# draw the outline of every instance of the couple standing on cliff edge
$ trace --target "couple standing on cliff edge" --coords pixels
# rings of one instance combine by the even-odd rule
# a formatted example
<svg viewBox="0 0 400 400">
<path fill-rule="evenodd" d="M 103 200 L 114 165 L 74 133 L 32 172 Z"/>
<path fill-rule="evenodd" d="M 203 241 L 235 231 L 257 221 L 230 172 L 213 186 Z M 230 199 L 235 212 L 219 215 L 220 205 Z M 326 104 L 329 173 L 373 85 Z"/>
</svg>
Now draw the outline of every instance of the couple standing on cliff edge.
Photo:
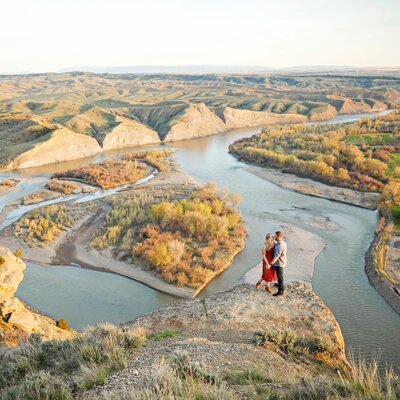
<svg viewBox="0 0 400 400">
<path fill-rule="evenodd" d="M 270 283 L 278 280 L 278 291 L 273 296 L 284 296 L 284 269 L 287 263 L 287 244 L 283 240 L 283 232 L 277 231 L 275 235 L 268 233 L 265 238 L 265 242 L 262 251 L 262 255 L 263 259 L 262 264 L 262 275 L 260 279 L 256 284 L 256 288 L 259 289 L 264 280 L 266 283 L 265 290 L 271 293 Z"/>
</svg>

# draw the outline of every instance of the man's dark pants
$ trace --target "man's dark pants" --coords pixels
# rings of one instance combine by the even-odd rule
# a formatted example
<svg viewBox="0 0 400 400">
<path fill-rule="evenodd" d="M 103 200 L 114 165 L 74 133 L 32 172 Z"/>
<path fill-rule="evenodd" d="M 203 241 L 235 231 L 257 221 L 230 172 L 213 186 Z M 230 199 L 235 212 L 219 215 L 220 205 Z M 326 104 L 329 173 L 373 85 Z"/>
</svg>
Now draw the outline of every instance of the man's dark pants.
<svg viewBox="0 0 400 400">
<path fill-rule="evenodd" d="M 284 291 L 284 268 L 277 266 L 273 266 L 274 270 L 275 269 L 278 279 L 278 291 L 283 293 Z"/>
</svg>

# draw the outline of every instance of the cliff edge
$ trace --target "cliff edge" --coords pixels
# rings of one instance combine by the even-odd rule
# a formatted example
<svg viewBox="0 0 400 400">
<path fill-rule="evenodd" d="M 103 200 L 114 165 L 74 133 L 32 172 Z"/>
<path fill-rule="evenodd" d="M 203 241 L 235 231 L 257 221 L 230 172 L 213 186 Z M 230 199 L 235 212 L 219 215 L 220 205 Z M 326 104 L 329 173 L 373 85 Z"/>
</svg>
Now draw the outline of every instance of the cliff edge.
<svg viewBox="0 0 400 400">
<path fill-rule="evenodd" d="M 256 371 L 268 382 L 293 382 L 320 374 L 337 378 L 336 368 L 347 367 L 343 339 L 339 326 L 332 313 L 307 285 L 299 282 L 288 284 L 285 298 L 276 298 L 262 290 L 256 290 L 253 285 L 243 284 L 202 299 L 176 301 L 160 310 L 127 323 L 123 327 L 130 330 L 145 329 L 150 338 L 145 347 L 138 349 L 130 367 L 109 377 L 105 385 L 94 390 L 96 396 L 107 398 L 121 391 L 145 387 L 147 378 L 153 375 L 156 367 L 163 360 L 173 360 L 183 355 L 192 362 L 194 366 L 201 366 L 213 376 L 223 377 L 230 384 L 231 377 L 245 376 Z M 233 389 L 240 398 L 250 398 L 245 390 L 255 390 L 251 385 L 237 386 Z"/>
<path fill-rule="evenodd" d="M 350 369 L 345 357 L 343 339 L 338 324 L 330 311 L 305 283 L 289 283 L 284 297 L 277 298 L 261 289 L 257 291 L 253 285 L 243 284 L 201 299 L 176 301 L 160 310 L 119 326 L 103 323 L 66 342 L 53 341 L 49 344 L 33 340 L 26 345 L 0 351 L 4 371 L 13 371 L 24 361 L 27 368 L 12 379 L 0 381 L 0 390 L 7 394 L 4 398 L 29 398 L 30 388 L 36 385 L 48 398 L 123 399 L 183 399 L 193 400 L 202 398 L 226 400 L 271 398 L 278 399 L 307 398 L 327 398 L 327 396 L 307 396 L 314 392 L 336 395 L 328 398 L 338 399 L 337 394 L 346 393 L 351 384 L 348 373 Z M 8 281 L 13 292 L 22 275 L 23 263 L 18 260 L 14 262 L 13 276 Z M 2 249 L 9 265 L 15 256 Z M 41 364 L 37 363 L 37 354 L 41 355 Z"/>
<path fill-rule="evenodd" d="M 303 123 L 307 122 L 307 117 L 299 114 L 279 114 L 266 111 L 256 111 L 241 109 L 236 109 L 229 107 L 225 107 L 219 116 L 211 109 L 202 103 L 192 105 L 174 120 L 163 141 L 176 141 L 185 140 L 217 134 L 233 129 L 255 127 L 275 124 L 298 123 Z"/>
</svg>

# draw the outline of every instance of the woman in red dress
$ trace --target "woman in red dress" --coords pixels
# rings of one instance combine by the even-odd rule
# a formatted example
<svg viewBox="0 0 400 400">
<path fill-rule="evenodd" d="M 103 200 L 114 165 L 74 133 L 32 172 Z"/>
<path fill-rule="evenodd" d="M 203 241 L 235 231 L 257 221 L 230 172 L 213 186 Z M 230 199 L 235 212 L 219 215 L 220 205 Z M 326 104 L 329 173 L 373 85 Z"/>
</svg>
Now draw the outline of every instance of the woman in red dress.
<svg viewBox="0 0 400 400">
<path fill-rule="evenodd" d="M 274 257 L 274 252 L 275 242 L 274 238 L 272 234 L 267 234 L 265 240 L 264 246 L 262 248 L 262 275 L 260 279 L 256 285 L 256 289 L 260 288 L 262 282 L 265 281 L 266 283 L 265 290 L 271 293 L 270 283 L 277 280 L 276 270 L 270 266 L 272 265 L 270 264 Z"/>
</svg>

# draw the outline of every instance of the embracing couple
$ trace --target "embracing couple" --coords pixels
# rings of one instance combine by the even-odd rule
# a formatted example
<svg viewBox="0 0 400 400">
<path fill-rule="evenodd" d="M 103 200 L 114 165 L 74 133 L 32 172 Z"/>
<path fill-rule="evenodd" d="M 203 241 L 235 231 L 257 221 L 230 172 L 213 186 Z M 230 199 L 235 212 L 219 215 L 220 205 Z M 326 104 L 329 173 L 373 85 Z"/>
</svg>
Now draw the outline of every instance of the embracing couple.
<svg viewBox="0 0 400 400">
<path fill-rule="evenodd" d="M 262 264 L 262 274 L 261 278 L 256 285 L 256 289 L 260 288 L 262 282 L 265 281 L 266 285 L 265 290 L 271 293 L 270 283 L 273 282 L 278 281 L 278 291 L 272 296 L 283 296 L 284 292 L 284 279 L 283 272 L 287 262 L 287 247 L 286 242 L 283 241 L 283 234 L 281 231 L 277 231 L 275 235 L 268 233 L 265 238 L 265 242 L 262 251 L 262 255 L 263 259 Z"/>
</svg>

